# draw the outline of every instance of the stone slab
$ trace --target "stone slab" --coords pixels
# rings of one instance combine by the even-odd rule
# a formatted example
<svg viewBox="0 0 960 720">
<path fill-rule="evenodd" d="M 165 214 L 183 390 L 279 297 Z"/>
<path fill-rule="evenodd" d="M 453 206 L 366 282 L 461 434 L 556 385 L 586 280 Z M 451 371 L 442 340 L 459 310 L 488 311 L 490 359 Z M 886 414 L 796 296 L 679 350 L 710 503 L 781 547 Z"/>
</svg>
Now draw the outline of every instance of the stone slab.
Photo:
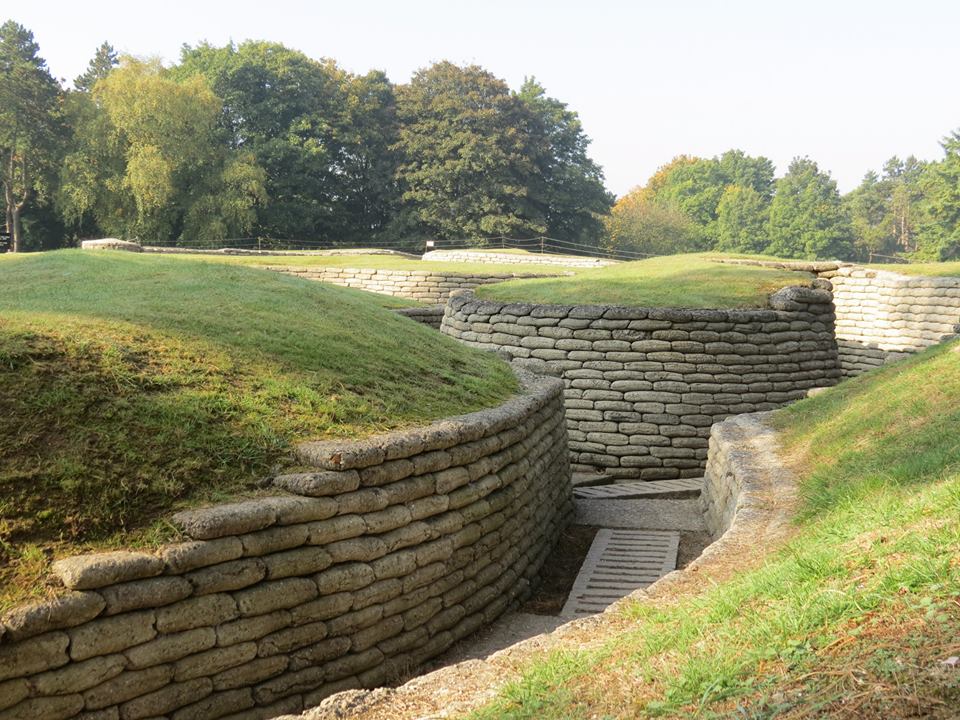
<svg viewBox="0 0 960 720">
<path fill-rule="evenodd" d="M 707 528 L 697 499 L 619 499 L 574 499 L 575 511 L 574 524 L 605 528 L 659 530 L 672 530 L 702 532 Z"/>
<path fill-rule="evenodd" d="M 601 612 L 614 602 L 640 588 L 646 587 L 676 568 L 676 564 L 680 533 L 673 531 L 629 530 L 604 528 L 598 532 L 576 579 L 560 616 L 565 618 L 580 617 Z"/>
<path fill-rule="evenodd" d="M 676 499 L 694 497 L 699 495 L 703 486 L 703 478 L 686 478 L 655 481 L 648 481 L 630 482 L 574 488 L 574 497 L 580 499 L 595 499 L 670 498 Z"/>
</svg>

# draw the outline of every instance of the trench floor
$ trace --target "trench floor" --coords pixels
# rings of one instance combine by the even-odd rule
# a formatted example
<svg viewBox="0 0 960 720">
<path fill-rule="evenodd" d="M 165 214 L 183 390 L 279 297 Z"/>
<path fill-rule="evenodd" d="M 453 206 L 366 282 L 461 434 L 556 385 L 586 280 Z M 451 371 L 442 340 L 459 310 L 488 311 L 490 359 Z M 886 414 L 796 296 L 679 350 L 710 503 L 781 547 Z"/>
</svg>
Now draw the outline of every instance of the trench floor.
<svg viewBox="0 0 960 720">
<path fill-rule="evenodd" d="M 690 487 L 682 489 L 664 486 L 660 495 L 596 498 L 579 497 L 575 492 L 575 516 L 572 525 L 565 530 L 541 571 L 541 580 L 531 596 L 519 609 L 505 614 L 496 622 L 457 644 L 429 664 L 425 671 L 472 659 L 481 659 L 526 639 L 552 631 L 573 617 L 561 614 L 598 532 L 635 531 L 652 531 L 651 535 L 675 535 L 678 540 L 675 552 L 675 568 L 683 568 L 699 555 L 712 540 L 705 527 L 697 499 L 689 497 Z M 638 578 L 638 587 L 649 584 L 650 578 Z M 661 575 L 674 568 L 660 565 Z M 688 494 L 677 499 L 677 490 Z M 630 591 L 624 587 L 623 596 Z"/>
</svg>

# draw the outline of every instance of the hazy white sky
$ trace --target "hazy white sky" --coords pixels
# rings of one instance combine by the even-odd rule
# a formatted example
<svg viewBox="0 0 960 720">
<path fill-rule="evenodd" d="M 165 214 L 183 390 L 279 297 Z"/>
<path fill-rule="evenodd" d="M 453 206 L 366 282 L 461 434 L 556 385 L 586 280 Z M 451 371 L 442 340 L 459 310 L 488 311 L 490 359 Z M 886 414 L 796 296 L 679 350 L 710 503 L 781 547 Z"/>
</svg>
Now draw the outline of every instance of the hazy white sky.
<svg viewBox="0 0 960 720">
<path fill-rule="evenodd" d="M 733 147 L 772 158 L 782 174 L 793 155 L 807 155 L 832 172 L 844 192 L 856 186 L 866 169 L 877 168 L 891 155 L 941 158 L 940 138 L 960 126 L 960 2 L 948 0 L 796 0 L 792 2 L 736 0 L 612 1 L 441 0 L 306 2 L 290 0 L 220 2 L 77 0 L 15 4 L 5 1 L 0 20 L 11 18 L 32 30 L 54 75 L 70 80 L 83 71 L 96 46 L 106 39 L 122 52 L 177 60 L 180 46 L 206 40 L 218 45 L 250 38 L 278 41 L 314 57 L 331 57 L 350 71 L 385 70 L 394 82 L 405 82 L 416 69 L 442 59 L 481 65 L 517 88 L 530 74 L 579 114 L 593 143 L 590 155 L 604 167 L 608 187 L 619 196 L 646 180 L 656 168 L 680 153 L 711 156 Z"/>
</svg>

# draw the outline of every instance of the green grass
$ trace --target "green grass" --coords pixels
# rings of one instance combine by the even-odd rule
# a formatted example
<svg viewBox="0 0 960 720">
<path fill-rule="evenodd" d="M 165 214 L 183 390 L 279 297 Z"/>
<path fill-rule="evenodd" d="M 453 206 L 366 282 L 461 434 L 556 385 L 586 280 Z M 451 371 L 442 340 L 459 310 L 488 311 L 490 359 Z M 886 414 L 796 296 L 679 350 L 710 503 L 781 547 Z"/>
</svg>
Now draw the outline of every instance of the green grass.
<svg viewBox="0 0 960 720">
<path fill-rule="evenodd" d="M 284 461 L 293 442 L 311 438 L 361 435 L 493 406 L 516 390 L 509 367 L 491 354 L 477 352 L 380 307 L 381 297 L 252 268 L 126 253 L 61 251 L 0 258 L 0 509 L 0 578 L 16 589 L 16 567 L 40 567 L 44 551 L 70 552 L 83 545 L 133 541 L 126 532 L 150 527 L 170 508 L 255 490 L 255 481 Z"/>
<path fill-rule="evenodd" d="M 186 262 L 210 262 L 254 266 L 328 267 L 335 268 L 364 268 L 394 270 L 415 270 L 433 272 L 527 275 L 534 274 L 554 274 L 565 272 L 563 268 L 553 270 L 549 269 L 529 268 L 516 264 L 477 263 L 424 261 L 392 255 L 335 255 L 327 256 L 305 255 L 259 256 L 207 255 L 196 254 L 184 255 L 171 254 L 164 257 Z"/>
<path fill-rule="evenodd" d="M 866 266 L 873 269 L 893 272 L 907 275 L 930 276 L 939 276 L 960 277 L 960 261 L 950 261 L 946 262 L 936 262 L 905 264 L 874 264 Z"/>
<path fill-rule="evenodd" d="M 859 718 L 954 717 L 960 702 L 960 676 L 939 668 L 940 661 L 960 651 L 960 408 L 960 354 L 955 343 L 849 381 L 820 396 L 793 405 L 777 413 L 774 420 L 782 432 L 783 454 L 799 471 L 803 500 L 790 541 L 778 549 L 755 548 L 759 560 L 739 559 L 747 567 L 721 583 L 700 583 L 701 593 L 679 595 L 659 603 L 631 603 L 612 626 L 590 650 L 571 648 L 529 661 L 518 680 L 507 685 L 493 702 L 474 714 L 473 720 L 648 717 L 757 718 Z"/>
<path fill-rule="evenodd" d="M 610 304 L 632 306 L 718 308 L 765 307 L 769 294 L 785 286 L 809 283 L 811 278 L 807 274 L 753 266 L 727 265 L 711 262 L 706 255 L 691 254 L 660 257 L 579 272 L 573 277 L 516 280 L 479 287 L 476 295 L 493 300 L 530 302 L 553 304 Z"/>
</svg>

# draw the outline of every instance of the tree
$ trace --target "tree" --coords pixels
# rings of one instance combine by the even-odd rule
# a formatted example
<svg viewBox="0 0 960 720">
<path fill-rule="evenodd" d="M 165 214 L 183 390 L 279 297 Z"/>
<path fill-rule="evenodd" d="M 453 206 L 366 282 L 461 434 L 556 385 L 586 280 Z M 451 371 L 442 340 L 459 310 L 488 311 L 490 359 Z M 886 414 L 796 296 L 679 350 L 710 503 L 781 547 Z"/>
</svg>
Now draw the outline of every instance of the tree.
<svg viewBox="0 0 960 720">
<path fill-rule="evenodd" d="M 949 134 L 941 143 L 946 156 L 940 161 L 931 165 L 929 174 L 924 180 L 930 217 L 930 222 L 918 247 L 922 257 L 939 260 L 945 260 L 960 257 L 960 129 Z"/>
<path fill-rule="evenodd" d="M 442 239 L 479 238 L 501 235 L 528 236 L 547 232 L 547 217 L 530 196 L 530 179 L 536 168 L 531 133 L 526 130 L 530 117 L 523 100 L 512 94 L 506 84 L 476 65 L 460 67 L 447 61 L 416 72 L 409 84 L 398 88 L 399 139 L 395 146 L 401 159 L 396 173 L 404 202 L 409 204 L 410 231 Z"/>
<path fill-rule="evenodd" d="M 904 161 L 895 156 L 884 162 L 881 176 L 872 171 L 866 174 L 860 186 L 844 197 L 844 203 L 851 217 L 854 249 L 858 257 L 872 260 L 874 255 L 893 256 L 900 253 L 922 256 L 921 245 L 930 248 L 939 245 L 939 226 L 931 221 L 926 194 L 935 183 L 931 176 L 928 165 L 911 156 Z"/>
<path fill-rule="evenodd" d="M 768 158 L 752 157 L 738 150 L 730 150 L 717 157 L 709 159 L 680 155 L 657 171 L 647 183 L 646 190 L 650 198 L 677 208 L 688 215 L 698 228 L 699 246 L 703 250 L 717 246 L 720 230 L 718 224 L 720 203 L 727 189 L 732 186 L 751 189 L 764 207 L 769 203 L 773 187 L 773 164 Z M 728 225 L 724 231 L 729 234 L 733 229 Z M 756 244 L 756 235 L 747 243 Z M 732 241 L 728 235 L 726 242 Z"/>
<path fill-rule="evenodd" d="M 768 227 L 769 243 L 766 253 L 783 257 L 812 259 L 819 258 L 843 258 L 849 255 L 851 248 L 851 234 L 850 223 L 842 205 L 835 181 L 826 173 L 821 172 L 816 163 L 808 158 L 794 158 L 785 175 L 777 181 L 771 206 Z"/>
<path fill-rule="evenodd" d="M 890 221 L 890 214 L 888 184 L 883 182 L 875 172 L 871 171 L 865 175 L 861 185 L 844 198 L 844 203 L 850 216 L 853 235 L 853 248 L 856 255 L 872 263 L 874 254 L 891 254 L 895 251 L 894 238 Z"/>
<path fill-rule="evenodd" d="M 548 97 L 544 88 L 534 78 L 528 78 L 517 95 L 530 113 L 536 169 L 530 180 L 530 198 L 545 221 L 547 234 L 552 237 L 596 247 L 603 233 L 602 218 L 609 214 L 613 198 L 604 187 L 602 169 L 586 155 L 590 141 L 583 131 L 578 115 L 557 99 Z"/>
<path fill-rule="evenodd" d="M 217 131 L 220 102 L 200 76 L 177 83 L 158 63 L 125 58 L 121 65 L 93 87 L 93 101 L 74 135 L 76 148 L 65 160 L 61 196 L 65 215 L 74 221 L 91 213 L 100 227 L 111 234 L 163 242 L 174 239 L 212 243 L 249 230 L 256 220 L 255 209 L 265 200 L 263 173 L 247 151 L 233 149 L 222 143 Z"/>
<path fill-rule="evenodd" d="M 16 253 L 24 247 L 22 216 L 31 203 L 44 202 L 50 194 L 50 186 L 61 151 L 61 89 L 49 72 L 30 31 L 11 20 L 0 26 L 0 178 L 4 193 L 6 228 L 11 237 L 11 248 Z"/>
<path fill-rule="evenodd" d="M 762 253 L 767 244 L 766 229 L 769 212 L 769 205 L 764 198 L 753 186 L 734 184 L 727 187 L 717 206 L 717 242 L 714 248 L 721 251 L 748 253 Z"/>
<path fill-rule="evenodd" d="M 617 201 L 605 222 L 607 236 L 603 246 L 611 250 L 622 250 L 651 255 L 666 255 L 691 251 L 699 249 L 699 229 L 686 213 L 664 202 L 651 198 L 646 189 L 636 189 Z"/>
<path fill-rule="evenodd" d="M 719 167 L 720 175 L 727 184 L 753 189 L 765 203 L 769 203 L 772 197 L 774 188 L 774 166 L 771 160 L 763 156 L 755 157 L 749 156 L 739 150 L 730 150 L 723 153 L 717 160 Z"/>
<path fill-rule="evenodd" d="M 94 56 L 89 63 L 86 71 L 74 80 L 74 86 L 77 91 L 84 92 L 91 91 L 96 82 L 105 78 L 120 61 L 115 50 L 108 42 L 104 42 L 97 49 Z"/>
<path fill-rule="evenodd" d="M 329 60 L 317 61 L 277 43 L 247 42 L 238 45 L 185 47 L 174 76 L 184 79 L 200 73 L 223 101 L 220 125 L 229 144 L 253 153 L 266 174 L 267 205 L 258 213 L 257 233 L 276 238 L 293 239 L 321 239 L 344 243 L 368 240 L 384 233 L 394 213 L 398 192 L 394 178 L 396 159 L 391 149 L 397 138 L 394 89 L 382 71 L 360 76 L 351 75 Z"/>
</svg>

